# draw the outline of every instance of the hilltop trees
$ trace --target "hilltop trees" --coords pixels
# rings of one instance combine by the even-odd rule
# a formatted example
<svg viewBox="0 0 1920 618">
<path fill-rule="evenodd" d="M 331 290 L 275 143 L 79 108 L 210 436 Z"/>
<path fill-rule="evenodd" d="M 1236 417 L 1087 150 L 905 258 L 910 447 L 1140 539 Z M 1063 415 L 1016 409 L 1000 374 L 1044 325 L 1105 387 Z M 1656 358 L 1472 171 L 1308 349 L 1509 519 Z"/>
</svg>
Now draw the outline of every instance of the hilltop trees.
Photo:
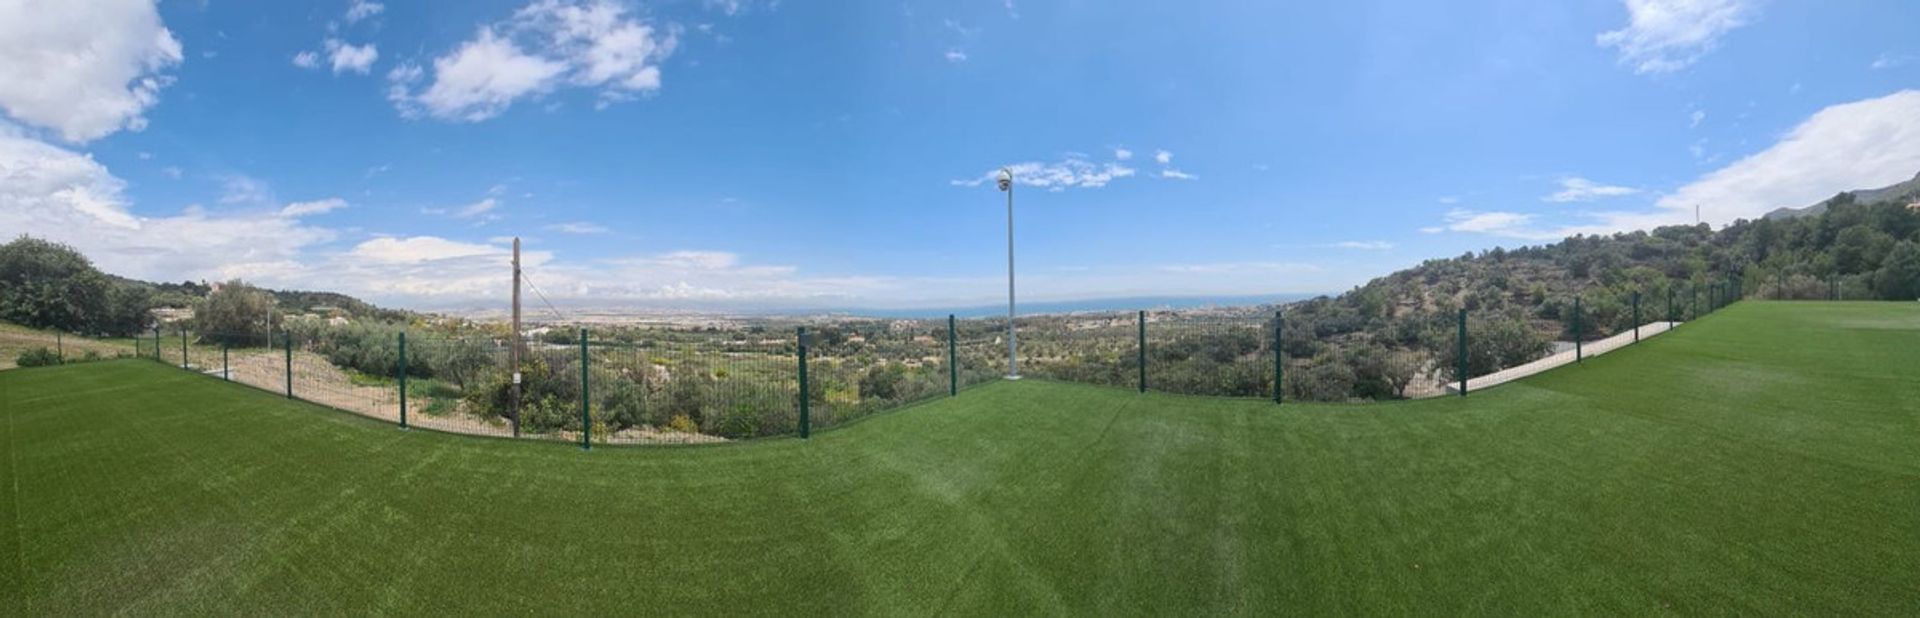
<svg viewBox="0 0 1920 618">
<path fill-rule="evenodd" d="M 141 331 L 146 325 L 151 293 L 132 285 L 115 281 L 97 269 L 85 256 L 68 246 L 26 236 L 0 246 L 0 319 L 34 327 L 93 334 L 126 335 Z"/>
</svg>

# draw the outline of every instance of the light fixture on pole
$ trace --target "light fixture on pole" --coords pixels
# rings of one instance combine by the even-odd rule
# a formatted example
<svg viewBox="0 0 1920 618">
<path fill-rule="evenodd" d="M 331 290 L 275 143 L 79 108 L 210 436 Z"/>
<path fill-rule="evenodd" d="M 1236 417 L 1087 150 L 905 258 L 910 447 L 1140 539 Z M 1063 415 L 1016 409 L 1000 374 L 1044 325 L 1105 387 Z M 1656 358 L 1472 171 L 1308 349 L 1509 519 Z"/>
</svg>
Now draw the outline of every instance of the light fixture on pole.
<svg viewBox="0 0 1920 618">
<path fill-rule="evenodd" d="M 1009 363 L 1009 371 L 1005 379 L 1012 380 L 1019 380 L 1017 356 L 1017 339 L 1015 325 L 1014 249 L 1013 240 L 1013 192 L 1014 178 L 1012 170 L 1002 167 L 997 183 L 998 188 L 1007 194 L 1008 269 L 1009 304 L 1007 332 Z"/>
</svg>

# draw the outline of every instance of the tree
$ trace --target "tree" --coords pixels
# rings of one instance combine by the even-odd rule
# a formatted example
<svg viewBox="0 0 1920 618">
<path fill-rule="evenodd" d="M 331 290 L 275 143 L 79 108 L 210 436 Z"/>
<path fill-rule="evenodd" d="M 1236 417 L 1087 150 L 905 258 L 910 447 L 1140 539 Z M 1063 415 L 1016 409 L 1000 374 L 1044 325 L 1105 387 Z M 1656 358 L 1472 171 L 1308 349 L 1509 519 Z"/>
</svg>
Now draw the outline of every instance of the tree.
<svg viewBox="0 0 1920 618">
<path fill-rule="evenodd" d="M 93 333 L 105 332 L 101 325 L 107 322 L 110 282 L 85 256 L 68 246 L 26 236 L 0 246 L 0 319 L 34 327 Z"/>
<path fill-rule="evenodd" d="M 1874 289 L 1882 298 L 1904 300 L 1920 299 L 1920 243 L 1910 240 L 1898 242 L 1889 253 L 1882 266 L 1874 275 Z"/>
<path fill-rule="evenodd" d="M 276 301 L 272 295 L 240 280 L 236 279 L 224 284 L 208 296 L 195 315 L 195 328 L 203 339 L 239 346 L 254 345 L 272 345 L 267 336 L 277 317 Z"/>
</svg>

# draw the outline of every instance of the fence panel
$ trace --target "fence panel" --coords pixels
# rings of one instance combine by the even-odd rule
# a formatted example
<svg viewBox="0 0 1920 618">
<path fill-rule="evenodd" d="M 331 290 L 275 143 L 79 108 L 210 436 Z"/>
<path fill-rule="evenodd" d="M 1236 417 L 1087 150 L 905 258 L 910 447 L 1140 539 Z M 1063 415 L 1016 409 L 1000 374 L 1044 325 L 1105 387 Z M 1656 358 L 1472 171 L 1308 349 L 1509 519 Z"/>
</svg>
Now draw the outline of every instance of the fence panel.
<svg viewBox="0 0 1920 618">
<path fill-rule="evenodd" d="M 1018 320 L 1020 370 L 1023 376 L 1116 387 L 1134 388 L 1138 380 L 1138 343 L 1137 338 L 1138 314 L 1134 312 L 1091 312 L 1056 315 L 1023 317 Z"/>
</svg>

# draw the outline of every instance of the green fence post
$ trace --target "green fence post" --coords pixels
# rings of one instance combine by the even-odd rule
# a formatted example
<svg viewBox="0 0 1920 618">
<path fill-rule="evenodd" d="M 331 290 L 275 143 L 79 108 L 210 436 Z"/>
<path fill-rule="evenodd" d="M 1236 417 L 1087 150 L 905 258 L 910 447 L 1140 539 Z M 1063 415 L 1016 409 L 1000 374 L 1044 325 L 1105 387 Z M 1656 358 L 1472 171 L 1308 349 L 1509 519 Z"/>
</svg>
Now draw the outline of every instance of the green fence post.
<svg viewBox="0 0 1920 618">
<path fill-rule="evenodd" d="M 229 343 L 222 341 L 222 374 L 224 380 L 231 381 L 231 377 L 229 355 Z"/>
<path fill-rule="evenodd" d="M 583 450 L 590 450 L 591 431 L 590 408 L 589 352 L 588 343 L 588 330 L 583 326 L 579 331 L 581 376 L 581 396 L 582 446 Z"/>
<path fill-rule="evenodd" d="M 1582 313 L 1581 298 L 1577 295 L 1575 301 L 1573 327 L 1574 340 L 1576 351 L 1576 363 L 1583 362 L 1583 350 L 1582 343 L 1583 339 L 1582 324 Z"/>
<path fill-rule="evenodd" d="M 1699 306 L 1700 300 L 1700 291 L 1698 285 L 1694 285 L 1690 290 L 1689 301 L 1691 305 L 1691 309 L 1692 319 L 1697 320 L 1700 316 Z"/>
<path fill-rule="evenodd" d="M 1282 311 L 1276 310 L 1273 342 L 1275 367 L 1273 387 L 1273 396 L 1276 404 L 1283 404 L 1283 392 L 1282 388 L 1283 382 L 1284 361 L 1285 357 L 1283 347 L 1284 316 Z"/>
<path fill-rule="evenodd" d="M 1146 346 L 1146 312 L 1142 310 L 1137 313 L 1137 324 L 1138 330 L 1137 341 L 1138 387 L 1139 393 L 1145 393 L 1147 389 Z"/>
<path fill-rule="evenodd" d="M 957 396 L 957 349 L 956 316 L 950 313 L 948 323 L 948 354 L 950 389 L 950 396 Z"/>
<path fill-rule="evenodd" d="M 800 392 L 799 409 L 799 430 L 801 438 L 806 439 L 810 437 L 810 396 L 807 364 L 807 360 L 810 342 L 806 327 L 798 327 L 797 340 L 798 375 Z"/>
<path fill-rule="evenodd" d="M 1461 308 L 1458 314 L 1457 357 L 1457 368 L 1460 396 L 1465 397 L 1468 392 L 1468 358 L 1467 327 L 1467 309 Z"/>
<path fill-rule="evenodd" d="M 162 344 L 161 341 L 162 334 L 160 325 L 156 324 L 154 332 L 154 347 L 155 355 L 154 357 L 156 361 L 163 361 L 161 349 Z"/>
<path fill-rule="evenodd" d="M 284 334 L 285 340 L 285 378 L 286 396 L 289 400 L 294 398 L 293 387 L 292 350 L 292 337 L 290 333 Z"/>
<path fill-rule="evenodd" d="M 183 325 L 180 329 L 182 356 L 182 361 L 181 368 L 184 370 L 189 369 L 188 348 L 188 337 L 187 330 Z"/>
<path fill-rule="evenodd" d="M 63 333 L 60 331 L 56 331 L 56 343 L 57 357 L 59 364 L 64 364 L 64 356 Z"/>
<path fill-rule="evenodd" d="M 1632 293 L 1632 315 L 1634 342 L 1638 343 L 1640 339 L 1640 304 L 1641 294 L 1638 290 Z"/>
<path fill-rule="evenodd" d="M 1667 291 L 1667 309 L 1666 316 L 1669 323 L 1669 329 L 1673 328 L 1675 319 L 1673 296 L 1673 287 L 1670 281 Z"/>
<path fill-rule="evenodd" d="M 405 331 L 398 333 L 398 376 L 399 416 L 400 426 L 403 430 L 408 428 L 407 370 L 406 339 Z"/>
</svg>

